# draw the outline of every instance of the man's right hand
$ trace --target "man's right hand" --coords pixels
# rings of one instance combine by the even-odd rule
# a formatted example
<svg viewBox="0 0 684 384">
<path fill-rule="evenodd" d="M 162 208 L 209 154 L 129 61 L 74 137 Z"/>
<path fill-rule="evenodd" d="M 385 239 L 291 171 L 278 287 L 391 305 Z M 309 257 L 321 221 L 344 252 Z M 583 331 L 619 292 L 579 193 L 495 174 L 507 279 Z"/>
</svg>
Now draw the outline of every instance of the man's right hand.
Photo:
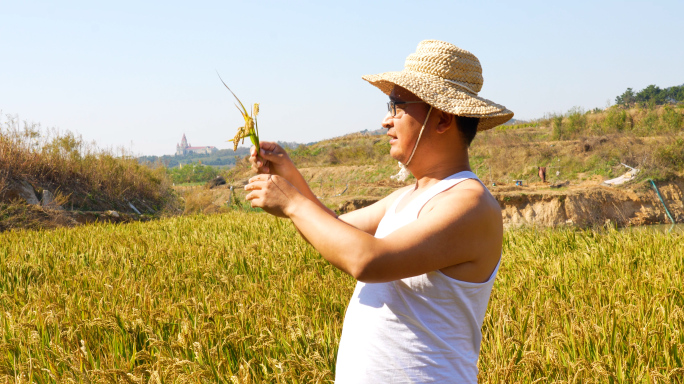
<svg viewBox="0 0 684 384">
<path fill-rule="evenodd" d="M 268 142 L 260 141 L 260 153 L 256 154 L 256 149 L 253 145 L 250 150 L 250 156 L 249 160 L 252 165 L 252 169 L 257 173 L 262 174 L 270 174 L 282 176 L 287 179 L 295 168 L 293 163 L 284 149 L 279 145 L 273 142 Z"/>
</svg>

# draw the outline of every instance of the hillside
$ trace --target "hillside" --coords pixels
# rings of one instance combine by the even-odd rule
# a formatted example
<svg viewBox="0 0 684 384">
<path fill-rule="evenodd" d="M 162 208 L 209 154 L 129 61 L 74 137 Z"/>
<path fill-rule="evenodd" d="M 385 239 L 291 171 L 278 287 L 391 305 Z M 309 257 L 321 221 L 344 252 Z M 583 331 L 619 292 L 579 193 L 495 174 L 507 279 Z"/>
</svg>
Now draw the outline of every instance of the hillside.
<svg viewBox="0 0 684 384">
<path fill-rule="evenodd" d="M 519 179 L 526 185 L 538 181 L 538 166 L 545 166 L 550 170 L 548 180 L 552 182 L 559 181 L 581 182 L 598 176 L 605 179 L 619 176 L 627 170 L 621 163 L 642 169 L 639 179 L 653 178 L 657 180 L 667 180 L 684 173 L 684 152 L 682 130 L 684 126 L 684 107 L 674 107 L 620 109 L 613 107 L 605 111 L 581 111 L 574 109 L 563 115 L 551 116 L 528 123 L 501 126 L 478 134 L 470 150 L 472 169 L 490 184 L 507 185 Z M 359 133 L 326 140 L 307 146 L 301 146 L 289 152 L 294 162 L 304 170 L 318 168 L 325 169 L 333 173 L 338 184 L 362 179 L 372 181 L 385 180 L 395 171 L 396 162 L 388 156 L 388 137 Z M 243 180 L 250 174 L 246 161 L 243 157 L 234 169 L 224 172 L 225 178 L 236 181 Z M 334 169 L 341 167 L 369 167 L 374 170 L 374 176 L 361 177 Z"/>
<path fill-rule="evenodd" d="M 98 149 L 84 143 L 80 136 L 68 132 L 64 134 L 41 131 L 37 125 L 25 123 L 21 127 L 16 118 L 0 125 L 0 231 L 17 228 L 48 228 L 94 221 L 123 221 L 144 219 L 162 214 L 179 212 L 179 199 L 172 189 L 164 168 L 152 168 L 141 165 L 132 157 Z"/>
<path fill-rule="evenodd" d="M 684 189 L 684 105 L 635 105 L 631 107 L 616 106 L 603 110 L 582 111 L 576 107 L 562 115 L 551 115 L 537 120 L 503 125 L 479 134 L 470 149 L 471 166 L 500 202 L 505 220 L 510 225 L 526 224 L 555 225 L 570 223 L 588 225 L 610 220 L 620 225 L 635 225 L 668 221 L 662 206 L 647 180 L 654 180 L 662 188 L 664 201 L 669 205 L 676 220 L 684 220 L 684 207 L 681 202 Z M 252 174 L 246 156 L 247 148 L 240 149 L 241 156 L 231 155 L 236 166 L 222 169 L 208 165 L 211 156 L 186 157 L 184 167 L 166 168 L 162 157 L 153 164 L 121 154 L 101 151 L 84 144 L 80 137 L 72 134 L 50 135 L 26 124 L 0 127 L 0 230 L 19 227 L 40 228 L 98 220 L 117 221 L 170 213 L 217 212 L 236 207 L 248 208 L 242 187 Z M 412 182 L 400 182 L 389 178 L 398 171 L 397 163 L 389 155 L 388 137 L 380 128 L 308 144 L 290 144 L 289 154 L 317 195 L 328 206 L 341 212 L 365 206 Z M 171 188 L 176 177 L 182 182 L 204 182 L 219 174 L 226 179 L 227 185 L 210 190 L 199 187 L 174 187 L 182 199 Z M 602 186 L 603 181 L 620 176 L 629 170 L 626 165 L 639 170 L 634 179 L 621 186 Z M 546 183 L 540 179 L 538 167 L 546 167 Z M 96 212 L 85 218 L 82 212 Z"/>
<path fill-rule="evenodd" d="M 507 202 L 518 201 L 515 212 L 510 214 L 511 220 L 519 222 L 521 217 L 538 213 L 522 211 L 533 206 L 531 200 L 512 200 L 512 196 L 538 195 L 537 201 L 563 200 L 569 194 L 581 194 L 580 200 L 603 199 L 590 203 L 601 207 L 606 199 L 617 199 L 628 205 L 642 204 L 646 195 L 649 200 L 651 214 L 644 213 L 637 218 L 621 213 L 608 213 L 592 216 L 587 208 L 564 208 L 546 221 L 555 225 L 561 222 L 595 223 L 606 219 L 619 221 L 622 226 L 667 221 L 661 206 L 646 181 L 652 179 L 660 183 L 678 182 L 684 175 L 684 106 L 667 106 L 622 108 L 612 107 L 606 110 L 582 111 L 576 108 L 563 115 L 554 115 L 531 122 L 501 126 L 478 134 L 470 150 L 471 167 L 500 201 L 505 211 Z M 330 207 L 341 211 L 361 207 L 385 196 L 397 188 L 412 183 L 412 178 L 402 183 L 389 178 L 398 171 L 397 163 L 389 157 L 388 137 L 361 133 L 357 133 L 298 147 L 289 153 L 316 194 Z M 241 187 L 253 173 L 244 157 L 231 169 L 222 173 L 230 185 Z M 640 169 L 635 179 L 620 187 L 601 187 L 602 182 L 622 175 L 630 169 L 621 164 Z M 547 183 L 542 183 L 537 167 L 547 167 Z M 612 194 L 631 191 L 643 197 L 627 197 Z M 674 186 L 670 197 L 676 206 L 678 187 Z M 235 192 L 238 198 L 245 196 L 240 187 Z"/>
</svg>

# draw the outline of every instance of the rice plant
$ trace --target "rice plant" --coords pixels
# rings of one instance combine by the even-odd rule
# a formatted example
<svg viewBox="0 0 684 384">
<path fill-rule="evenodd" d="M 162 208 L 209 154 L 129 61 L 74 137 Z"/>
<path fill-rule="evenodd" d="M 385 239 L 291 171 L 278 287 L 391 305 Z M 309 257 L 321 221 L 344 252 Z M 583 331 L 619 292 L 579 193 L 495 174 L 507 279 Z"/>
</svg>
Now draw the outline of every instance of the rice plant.
<svg viewBox="0 0 684 384">
<path fill-rule="evenodd" d="M 331 383 L 334 377 L 335 357 L 345 309 L 355 282 L 320 258 L 316 251 L 299 238 L 291 223 L 259 213 L 231 212 L 226 214 L 185 216 L 144 223 L 96 225 L 46 231 L 17 231 L 0 233 L 0 383 Z M 484 324 L 480 371 L 481 383 L 519 382 L 602 383 L 658 382 L 671 383 L 683 382 L 684 324 L 682 280 L 684 241 L 682 233 L 552 230 L 537 231 L 530 229 L 506 233 L 503 258 Z"/>
<path fill-rule="evenodd" d="M 257 116 L 259 112 L 259 104 L 255 103 L 253 106 L 251 116 L 248 112 L 245 107 L 233 91 L 229 88 L 225 82 L 221 79 L 221 81 L 226 88 L 230 91 L 237 101 L 239 105 L 235 105 L 240 112 L 245 122 L 244 126 L 238 128 L 237 132 L 233 139 L 227 140 L 233 142 L 234 146 L 234 151 L 237 151 L 239 141 L 242 140 L 243 144 L 245 138 L 249 137 L 258 154 L 260 148 L 258 132 Z"/>
</svg>

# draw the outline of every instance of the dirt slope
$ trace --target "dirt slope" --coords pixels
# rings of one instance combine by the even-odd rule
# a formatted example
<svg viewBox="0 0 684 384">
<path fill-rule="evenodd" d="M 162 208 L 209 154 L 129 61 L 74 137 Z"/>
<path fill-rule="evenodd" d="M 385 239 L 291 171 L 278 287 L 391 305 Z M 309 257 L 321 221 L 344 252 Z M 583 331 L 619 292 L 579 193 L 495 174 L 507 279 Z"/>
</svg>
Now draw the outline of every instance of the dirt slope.
<svg viewBox="0 0 684 384">
<path fill-rule="evenodd" d="M 583 227 L 601 224 L 609 221 L 619 226 L 629 226 L 662 223 L 670 223 L 662 203 L 649 183 L 648 185 L 641 184 L 631 188 L 620 188 L 591 184 L 578 185 L 559 191 L 520 187 L 499 192 L 493 187 L 493 194 L 497 199 L 502 209 L 502 215 L 505 227 L 515 227 L 529 225 L 548 227 L 548 226 L 571 225 Z M 677 223 L 684 222 L 684 180 L 679 179 L 671 182 L 656 183 L 668 209 Z"/>
<path fill-rule="evenodd" d="M 662 204 L 648 180 L 617 187 L 601 185 L 605 177 L 594 175 L 581 181 L 574 180 L 555 184 L 563 186 L 554 189 L 550 183 L 526 183 L 522 186 L 507 184 L 488 185 L 489 189 L 500 204 L 505 227 L 533 226 L 550 227 L 565 225 L 584 227 L 604 224 L 608 221 L 620 227 L 661 223 L 671 223 Z M 341 213 L 365 207 L 388 195 L 397 188 L 414 183 L 414 178 L 404 183 L 389 179 L 394 168 L 380 172 L 377 166 L 358 165 L 354 166 L 326 166 L 301 168 L 301 172 L 319 198 L 331 208 Z M 672 181 L 656 183 L 671 214 L 678 223 L 684 222 L 684 178 L 679 177 Z M 246 180 L 236 183 L 236 192 L 239 199 L 243 194 L 241 187 Z M 223 196 L 220 203 L 226 204 Z"/>
</svg>

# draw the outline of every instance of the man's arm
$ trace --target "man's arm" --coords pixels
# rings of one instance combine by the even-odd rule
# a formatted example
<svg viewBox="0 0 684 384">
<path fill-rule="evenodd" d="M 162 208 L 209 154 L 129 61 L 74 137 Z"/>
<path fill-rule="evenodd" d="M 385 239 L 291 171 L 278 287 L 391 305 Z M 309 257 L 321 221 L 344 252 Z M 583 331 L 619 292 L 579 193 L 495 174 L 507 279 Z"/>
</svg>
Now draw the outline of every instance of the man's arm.
<svg viewBox="0 0 684 384">
<path fill-rule="evenodd" d="M 370 282 L 385 282 L 413 276 L 465 263 L 472 263 L 472 281 L 484 281 L 491 273 L 492 261 L 498 260 L 501 250 L 501 223 L 500 208 L 486 199 L 485 191 L 473 189 L 451 189 L 441 196 L 438 207 L 422 213 L 418 219 L 382 239 L 378 239 L 366 232 L 357 229 L 328 215 L 315 204 L 301 195 L 284 180 L 279 178 L 267 179 L 257 176 L 248 186 L 251 192 L 248 196 L 254 206 L 260 206 L 269 212 L 290 218 L 305 238 L 332 264 L 361 281 Z"/>
</svg>

